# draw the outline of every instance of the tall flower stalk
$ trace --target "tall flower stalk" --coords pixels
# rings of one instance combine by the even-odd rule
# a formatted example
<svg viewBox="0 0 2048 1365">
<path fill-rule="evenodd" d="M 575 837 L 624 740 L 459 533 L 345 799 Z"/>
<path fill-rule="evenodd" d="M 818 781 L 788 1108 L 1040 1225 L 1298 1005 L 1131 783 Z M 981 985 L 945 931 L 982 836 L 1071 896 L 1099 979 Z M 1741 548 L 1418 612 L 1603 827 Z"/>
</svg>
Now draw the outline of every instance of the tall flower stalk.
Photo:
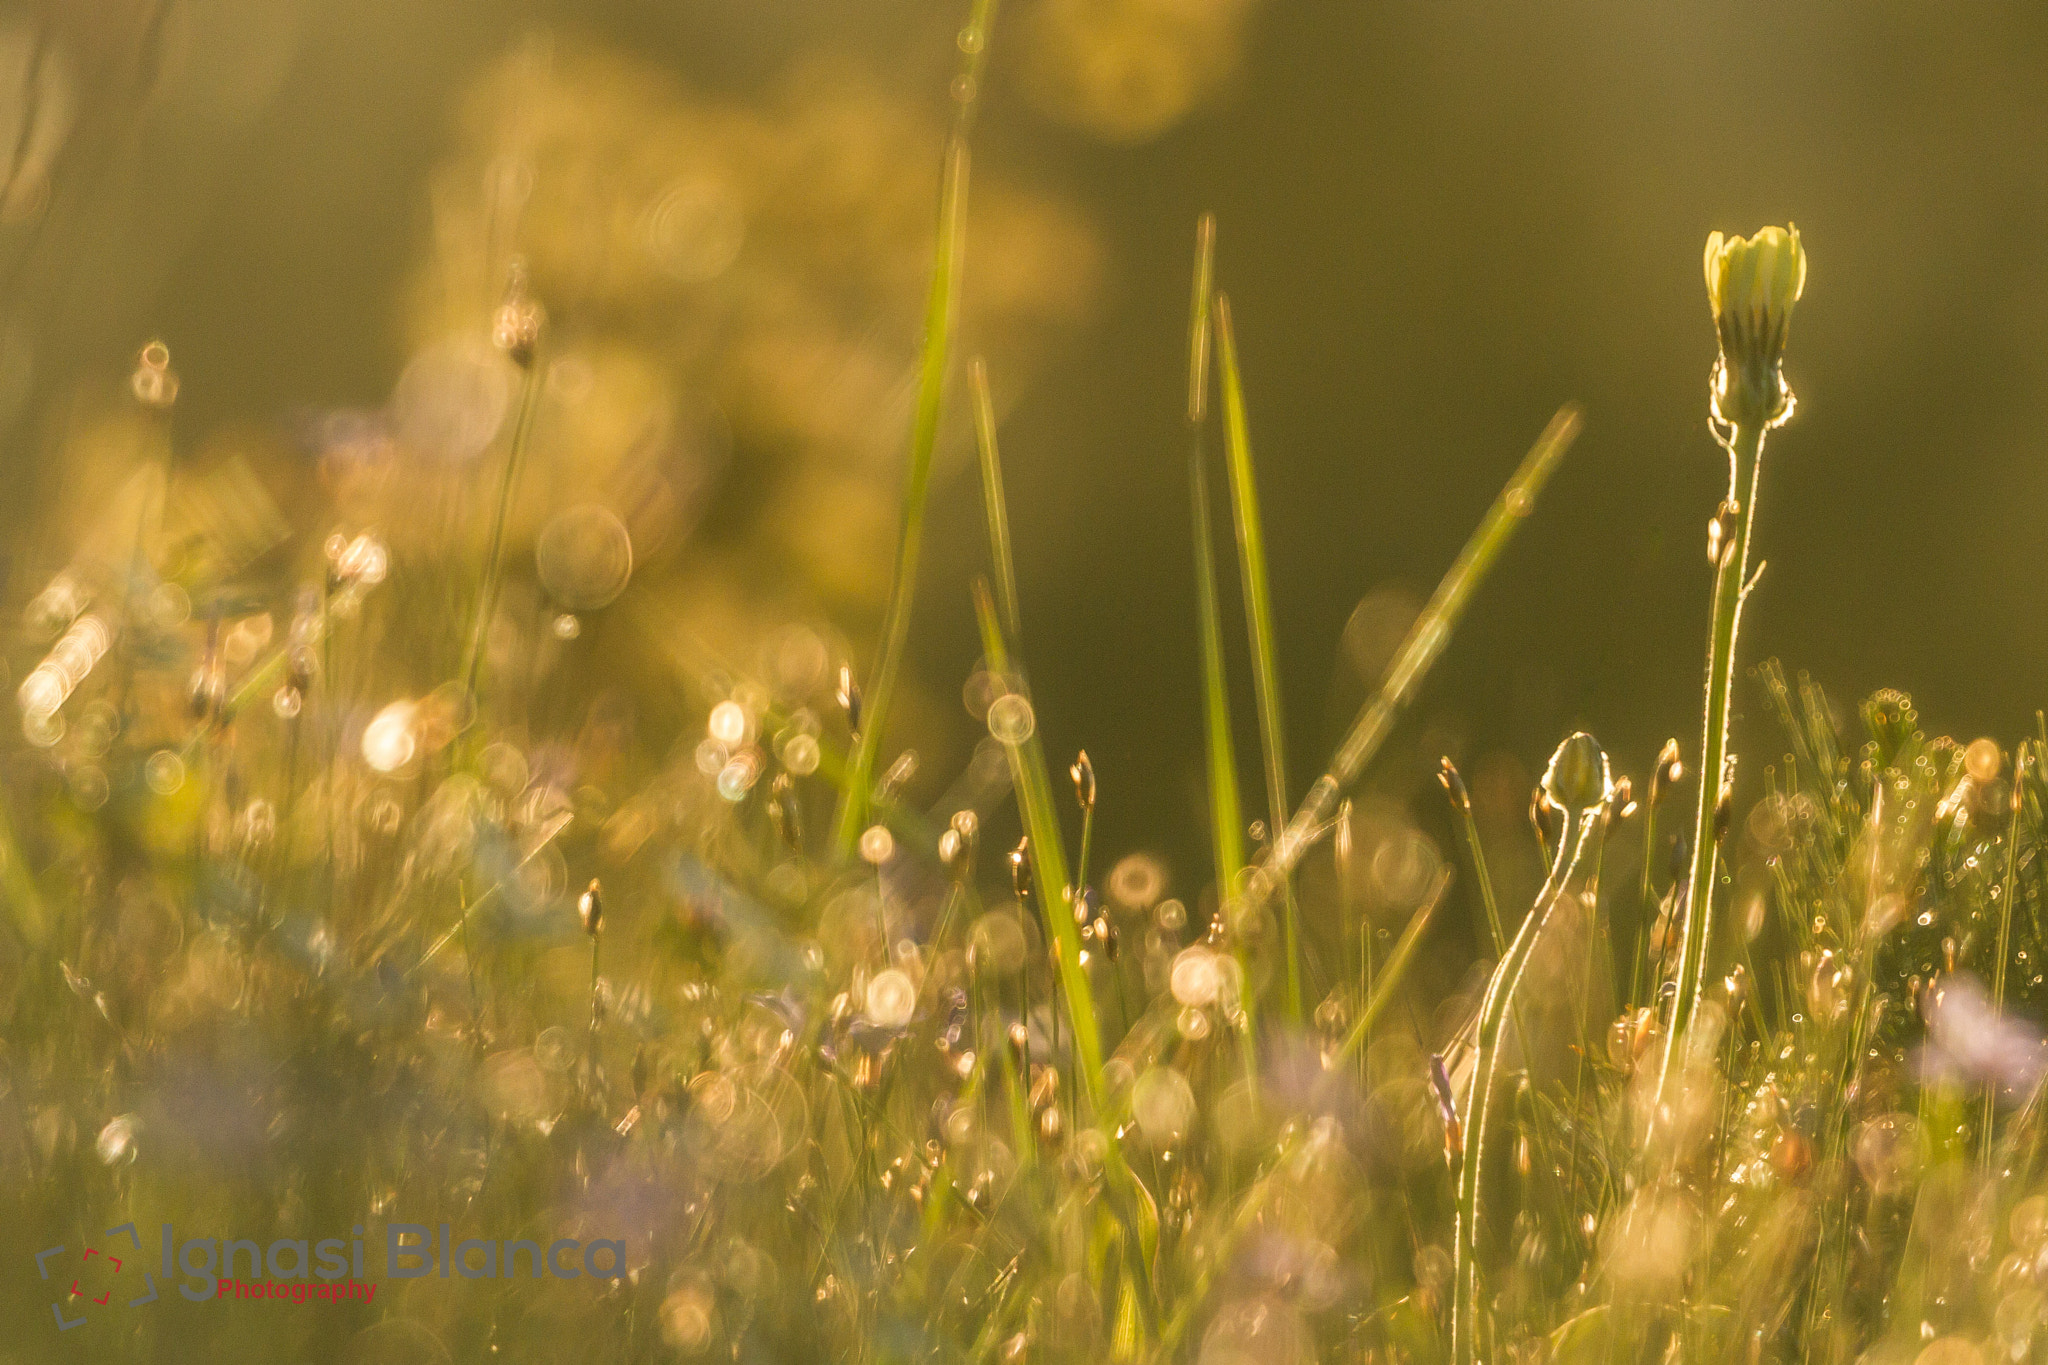
<svg viewBox="0 0 2048 1365">
<path fill-rule="evenodd" d="M 1748 563 L 1765 435 L 1790 417 L 1795 401 L 1781 374 L 1781 364 L 1792 310 L 1804 290 L 1806 259 L 1796 227 L 1766 227 L 1749 239 L 1711 234 L 1705 248 L 1705 280 L 1721 347 L 1710 385 L 1710 409 L 1716 436 L 1730 456 L 1730 491 L 1710 525 L 1708 549 L 1716 573 L 1708 653 L 1702 756 L 1675 999 L 1658 1072 L 1659 1109 L 1667 1095 L 1673 1063 L 1704 991 L 1720 839 L 1724 832 L 1733 788 L 1728 726 L 1741 610 L 1751 585 Z"/>
<path fill-rule="evenodd" d="M 1487 1139 L 1493 1123 L 1491 1108 L 1497 1086 L 1501 1044 L 1525 970 L 1556 908 L 1595 862 L 1615 789 L 1605 754 L 1591 736 L 1577 732 L 1556 750 L 1542 780 L 1541 790 L 1550 805 L 1563 813 L 1564 823 L 1548 878 L 1490 979 L 1482 1001 L 1475 1039 L 1475 1061 L 1467 1099 L 1459 1161 L 1452 1311 L 1452 1358 L 1456 1365 L 1474 1365 L 1482 1350 L 1482 1295 L 1479 1281 L 1480 1207 Z M 1527 1036 L 1517 1040 L 1526 1049 Z"/>
</svg>

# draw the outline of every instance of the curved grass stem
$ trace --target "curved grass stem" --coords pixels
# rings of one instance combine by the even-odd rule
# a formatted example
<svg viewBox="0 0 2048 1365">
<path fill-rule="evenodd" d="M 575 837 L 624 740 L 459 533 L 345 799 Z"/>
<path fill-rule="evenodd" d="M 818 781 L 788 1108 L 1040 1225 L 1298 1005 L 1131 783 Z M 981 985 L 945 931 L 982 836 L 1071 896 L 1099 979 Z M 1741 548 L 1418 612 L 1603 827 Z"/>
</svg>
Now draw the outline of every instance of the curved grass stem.
<svg viewBox="0 0 2048 1365">
<path fill-rule="evenodd" d="M 1548 879 L 1491 978 L 1483 998 L 1477 1031 L 1475 1063 L 1467 1102 L 1458 1187 L 1453 1286 L 1452 1359 L 1459 1365 L 1471 1365 L 1477 1358 L 1480 1295 L 1478 1281 L 1479 1207 L 1485 1147 L 1491 1121 L 1491 1103 L 1497 1077 L 1502 1028 L 1514 1007 L 1516 994 L 1529 960 L 1551 916 L 1605 824 L 1604 804 L 1566 813 L 1566 823 Z"/>
</svg>

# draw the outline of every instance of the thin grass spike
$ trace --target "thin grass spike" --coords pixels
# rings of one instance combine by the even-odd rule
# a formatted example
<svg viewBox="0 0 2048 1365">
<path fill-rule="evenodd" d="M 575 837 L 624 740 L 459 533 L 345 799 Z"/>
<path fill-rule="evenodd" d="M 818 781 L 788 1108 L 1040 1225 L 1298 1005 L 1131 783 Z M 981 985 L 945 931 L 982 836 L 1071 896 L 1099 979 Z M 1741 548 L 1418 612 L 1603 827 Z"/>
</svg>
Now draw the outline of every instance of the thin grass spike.
<svg viewBox="0 0 2048 1365">
<path fill-rule="evenodd" d="M 931 475 L 956 318 L 964 249 L 969 170 L 968 139 L 995 0 L 977 0 L 969 26 L 979 37 L 964 58 L 960 87 L 968 96 L 960 102 L 944 160 L 931 284 L 926 306 L 900 535 L 878 659 L 866 691 L 866 720 L 860 731 L 835 827 L 834 847 L 841 860 L 851 856 L 867 819 L 867 794 L 883 741 L 909 631 Z"/>
<path fill-rule="evenodd" d="M 1583 422 L 1577 405 L 1567 404 L 1553 416 L 1457 557 L 1398 650 L 1387 677 L 1359 713 L 1324 775 L 1313 785 L 1273 847 L 1264 870 L 1276 878 L 1293 869 L 1342 796 L 1370 762 L 1449 641 L 1472 598 L 1519 527 L 1578 434 Z"/>
<path fill-rule="evenodd" d="M 1268 829 L 1279 831 L 1288 813 L 1284 725 L 1268 566 L 1237 350 L 1228 297 L 1220 293 L 1215 297 L 1214 316 L 1224 400 L 1226 457 L 1243 594 L 1249 632 L 1267 792 Z M 1291 879 L 1284 870 L 1279 875 L 1282 904 L 1282 943 L 1286 1015 L 1298 1028 L 1304 1020 L 1301 972 L 1299 912 Z"/>
</svg>

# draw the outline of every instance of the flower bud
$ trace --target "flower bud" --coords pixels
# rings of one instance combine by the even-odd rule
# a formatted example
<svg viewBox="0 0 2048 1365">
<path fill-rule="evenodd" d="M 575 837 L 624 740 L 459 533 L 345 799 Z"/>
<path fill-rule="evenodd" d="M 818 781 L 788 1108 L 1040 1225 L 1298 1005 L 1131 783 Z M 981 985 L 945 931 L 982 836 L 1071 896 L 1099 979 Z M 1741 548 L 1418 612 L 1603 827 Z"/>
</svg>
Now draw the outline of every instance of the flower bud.
<svg viewBox="0 0 2048 1365">
<path fill-rule="evenodd" d="M 1612 795 L 1612 782 L 1606 757 L 1599 745 L 1590 735 L 1580 732 L 1572 735 L 1556 750 L 1543 776 L 1541 787 L 1542 794 L 1550 803 L 1567 811 L 1584 810 L 1604 803 Z"/>
<path fill-rule="evenodd" d="M 1722 421 L 1739 425 L 1777 425 L 1791 414 L 1792 396 L 1784 384 L 1780 368 L 1793 307 L 1803 292 L 1807 263 L 1796 227 L 1781 228 L 1768 226 L 1748 239 L 1711 233 L 1704 254 L 1705 279 L 1722 351 L 1711 389 L 1714 414 Z"/>
</svg>

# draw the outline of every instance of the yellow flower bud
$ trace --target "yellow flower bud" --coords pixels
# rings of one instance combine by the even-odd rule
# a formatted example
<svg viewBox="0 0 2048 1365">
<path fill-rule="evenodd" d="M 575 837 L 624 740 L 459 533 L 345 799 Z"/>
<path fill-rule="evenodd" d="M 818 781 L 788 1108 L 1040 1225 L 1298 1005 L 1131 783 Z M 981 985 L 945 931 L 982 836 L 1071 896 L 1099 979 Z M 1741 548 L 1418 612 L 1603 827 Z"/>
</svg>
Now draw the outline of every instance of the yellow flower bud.
<svg viewBox="0 0 2048 1365">
<path fill-rule="evenodd" d="M 1571 811 L 1582 811 L 1599 805 L 1611 798 L 1614 790 L 1608 760 L 1596 740 L 1585 732 L 1577 732 L 1566 739 L 1555 752 L 1542 778 L 1541 791 L 1555 807 Z"/>
<path fill-rule="evenodd" d="M 1724 423 L 1777 425 L 1790 415 L 1792 399 L 1780 370 L 1792 309 L 1804 291 L 1806 259 L 1796 226 L 1766 227 L 1748 239 L 1712 233 L 1707 240 L 1704 256 L 1705 279 L 1722 351 L 1711 392 L 1715 413 Z"/>
</svg>

